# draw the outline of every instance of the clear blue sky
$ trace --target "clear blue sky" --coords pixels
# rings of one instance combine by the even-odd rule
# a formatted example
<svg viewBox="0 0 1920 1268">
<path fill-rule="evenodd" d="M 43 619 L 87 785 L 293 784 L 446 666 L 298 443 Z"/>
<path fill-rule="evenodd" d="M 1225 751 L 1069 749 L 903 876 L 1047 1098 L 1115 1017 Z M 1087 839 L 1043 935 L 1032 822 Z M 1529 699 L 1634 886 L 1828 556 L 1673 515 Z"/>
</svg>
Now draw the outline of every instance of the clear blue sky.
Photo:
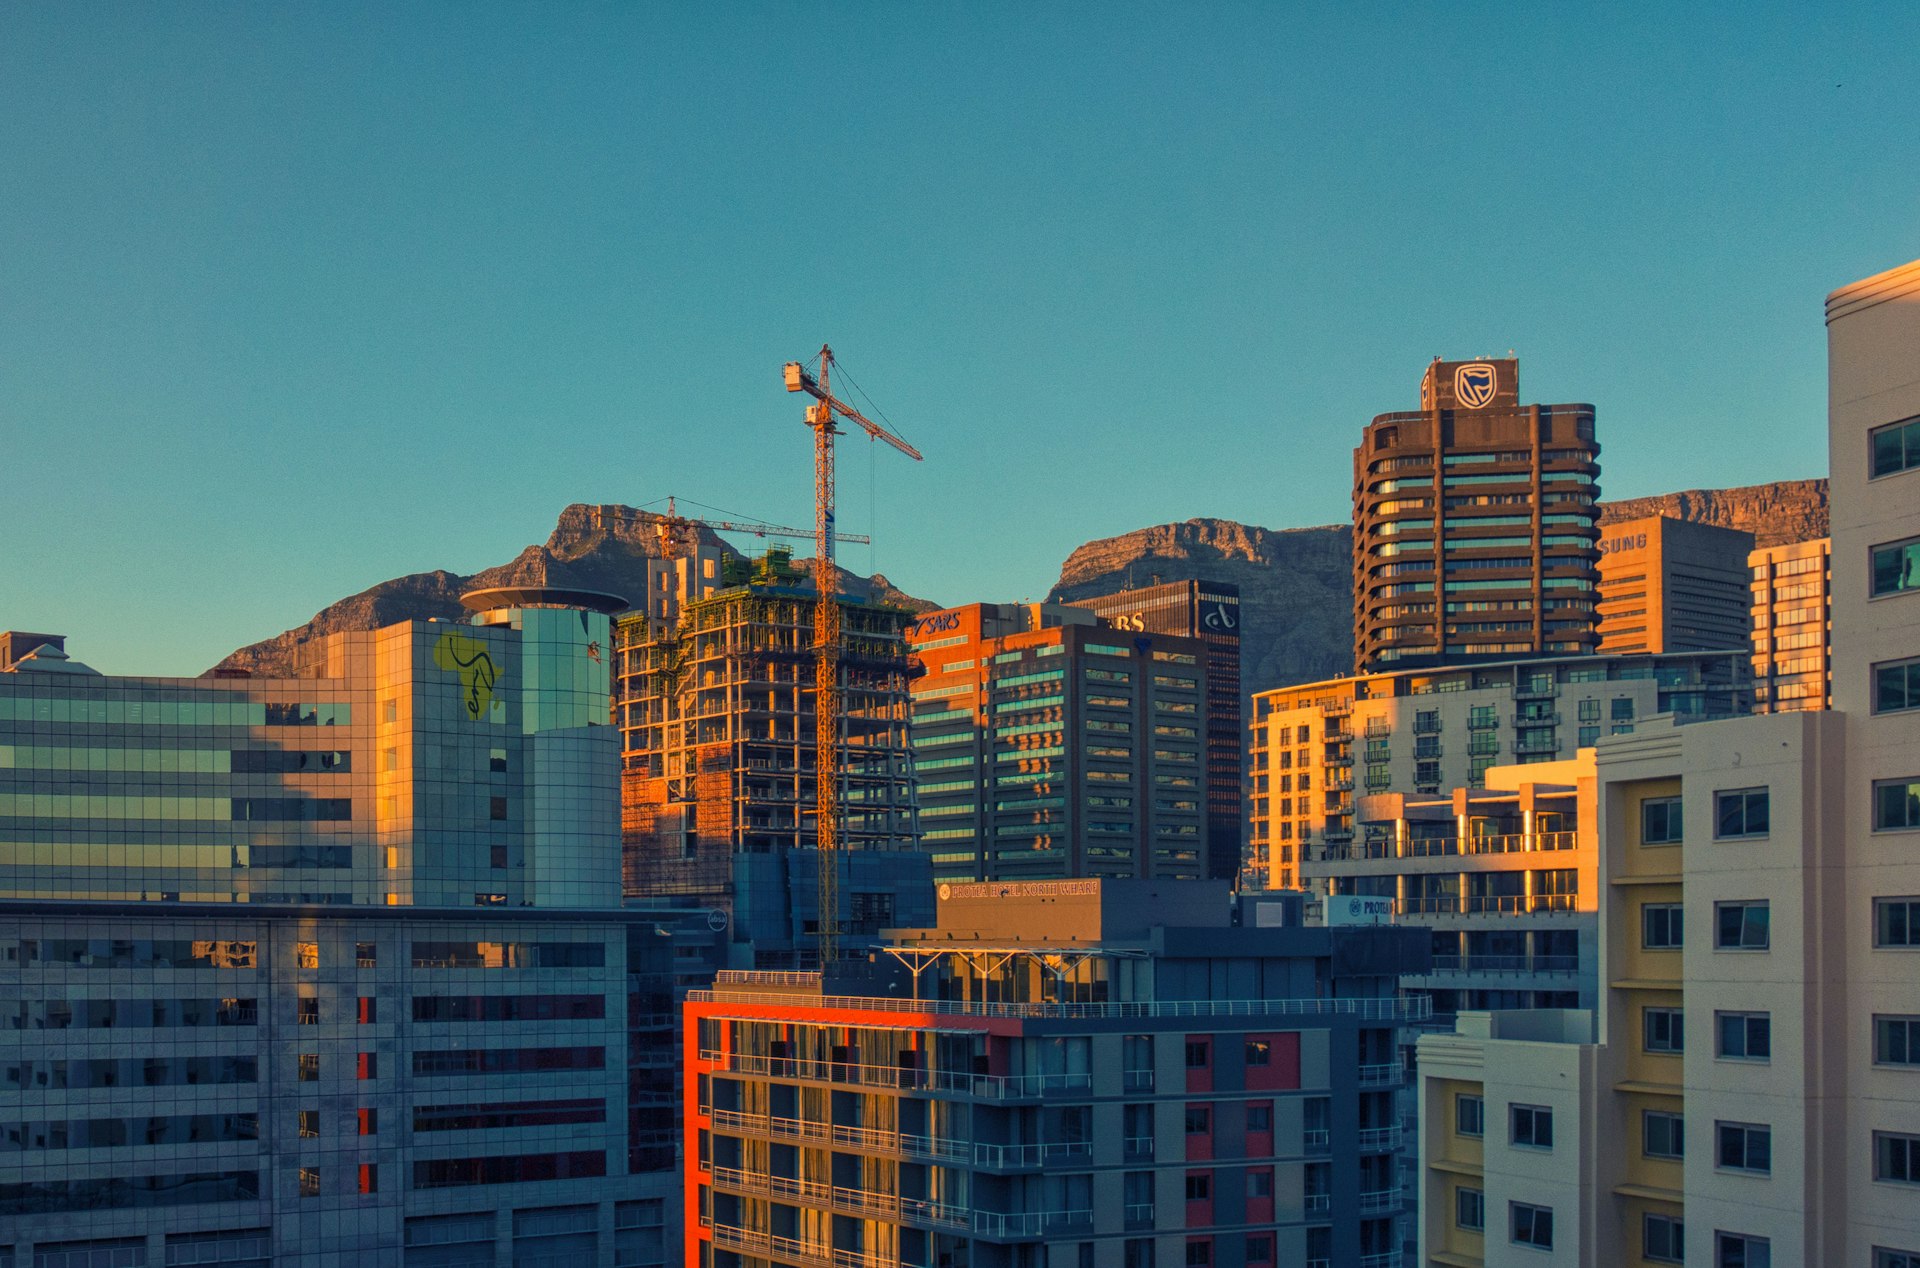
<svg viewBox="0 0 1920 1268">
<path fill-rule="evenodd" d="M 1039 597 L 1080 541 L 1198 515 L 1284 528 L 1346 519 L 1351 444 L 1373 413 L 1412 407 L 1428 359 L 1518 350 L 1523 400 L 1596 403 L 1609 497 L 1823 474 L 1824 293 L 1920 254 L 1920 6 L 1886 5 L 688 4 L 8 4 L 0 8 L 0 627 L 66 631 L 73 653 L 109 672 L 189 674 L 385 577 L 439 567 L 472 572 L 543 538 L 569 501 L 646 503 L 670 492 L 777 522 L 810 523 L 809 437 L 778 370 L 827 341 L 927 461 L 842 441 L 842 527 L 878 537 L 842 559 L 940 601 Z"/>
</svg>

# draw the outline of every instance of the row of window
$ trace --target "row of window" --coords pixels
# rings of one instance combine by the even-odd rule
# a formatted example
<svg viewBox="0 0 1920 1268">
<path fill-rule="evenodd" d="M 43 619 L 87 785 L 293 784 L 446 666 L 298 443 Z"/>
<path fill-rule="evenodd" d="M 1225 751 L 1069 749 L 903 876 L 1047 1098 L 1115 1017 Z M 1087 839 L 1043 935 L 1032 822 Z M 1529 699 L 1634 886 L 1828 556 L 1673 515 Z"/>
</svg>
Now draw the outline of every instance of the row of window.
<svg viewBox="0 0 1920 1268">
<path fill-rule="evenodd" d="M 1770 908 L 1768 900 L 1739 900 L 1714 903 L 1714 950 L 1768 950 L 1770 945 Z M 1920 897 L 1890 897 L 1874 899 L 1873 924 L 1873 945 L 1878 949 L 1920 948 Z M 1651 950 L 1679 950 L 1684 944 L 1684 909 L 1680 903 L 1650 903 L 1642 905 L 1642 947 Z"/>
</svg>

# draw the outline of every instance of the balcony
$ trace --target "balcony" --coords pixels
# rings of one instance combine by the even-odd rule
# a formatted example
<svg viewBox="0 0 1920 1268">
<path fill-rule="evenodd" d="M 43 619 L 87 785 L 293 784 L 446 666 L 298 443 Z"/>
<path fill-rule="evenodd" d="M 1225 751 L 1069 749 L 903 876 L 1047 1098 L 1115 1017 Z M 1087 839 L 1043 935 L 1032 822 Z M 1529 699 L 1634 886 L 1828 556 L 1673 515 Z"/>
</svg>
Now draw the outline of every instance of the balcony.
<svg viewBox="0 0 1920 1268">
<path fill-rule="evenodd" d="M 1357 1147 L 1364 1152 L 1394 1152 L 1401 1148 L 1403 1141 L 1403 1132 L 1397 1123 L 1391 1126 L 1363 1129 L 1358 1134 Z"/>
<path fill-rule="evenodd" d="M 1337 727 L 1329 726 L 1323 736 L 1323 742 L 1331 744 L 1350 744 L 1354 738 L 1354 734 L 1350 727 L 1345 725 L 1341 725 Z"/>
<path fill-rule="evenodd" d="M 1432 962 L 1433 973 L 1485 973 L 1566 975 L 1577 973 L 1579 967 L 1578 956 L 1534 955 L 1515 955 L 1509 956 L 1487 955 L 1445 956 L 1435 955 Z"/>
<path fill-rule="evenodd" d="M 1404 1199 L 1401 1189 L 1394 1189 L 1367 1191 L 1359 1194 L 1359 1210 L 1362 1215 L 1380 1215 L 1399 1210 L 1403 1204 Z"/>
<path fill-rule="evenodd" d="M 1574 912 L 1576 908 L 1576 895 L 1557 894 L 1553 895 L 1450 895 L 1404 899 L 1395 903 L 1396 915 L 1439 915 L 1526 914 L 1531 915 Z"/>
<path fill-rule="evenodd" d="M 1530 713 L 1516 715 L 1513 721 L 1516 728 L 1532 728 L 1558 725 L 1562 720 L 1562 715 L 1556 712 Z"/>
<path fill-rule="evenodd" d="M 1306 1129 L 1302 1136 L 1303 1149 L 1308 1153 L 1325 1153 L 1330 1151 L 1330 1131 L 1326 1129 Z"/>
<path fill-rule="evenodd" d="M 1305 1213 L 1309 1215 L 1326 1214 L 1330 1212 L 1332 1203 L 1331 1194 L 1325 1193 L 1310 1193 L 1305 1195 L 1303 1205 Z M 1318 1261 L 1324 1263 L 1327 1261 Z"/>
<path fill-rule="evenodd" d="M 711 1229 L 713 1245 L 766 1258 L 775 1257 L 807 1265 L 811 1268 L 908 1268 L 897 1255 L 879 1254 L 833 1248 L 715 1222 Z"/>
<path fill-rule="evenodd" d="M 1130 1229 L 1134 1229 L 1152 1226 L 1155 1218 L 1155 1207 L 1153 1203 L 1134 1203 L 1124 1205 L 1123 1216 L 1126 1226 Z"/>
<path fill-rule="evenodd" d="M 1560 693 L 1558 683 L 1521 681 L 1515 684 L 1512 693 L 1514 699 L 1542 699 L 1557 698 Z"/>
<path fill-rule="evenodd" d="M 1401 1268 L 1402 1262 L 1402 1254 L 1397 1251 L 1375 1253 L 1363 1256 L 1357 1262 L 1357 1268 Z"/>
<path fill-rule="evenodd" d="M 975 1235 L 995 1240 L 1007 1240 L 1084 1231 L 1091 1228 L 1094 1213 L 1089 1209 L 1040 1212 L 1008 1213 L 973 1211 L 972 1230 Z"/>
<path fill-rule="evenodd" d="M 1351 774 L 1336 776 L 1324 782 L 1324 790 L 1332 792 L 1351 792 L 1354 786 Z"/>
<path fill-rule="evenodd" d="M 1368 722 L 1365 729 L 1365 736 L 1369 739 L 1377 739 L 1389 737 L 1392 729 L 1390 725 L 1384 721 L 1375 719 Z"/>
<path fill-rule="evenodd" d="M 1352 699 L 1335 700 L 1323 701 L 1320 706 L 1323 716 L 1330 717 L 1337 717 L 1350 715 L 1354 708 Z"/>
<path fill-rule="evenodd" d="M 1471 856 L 1572 850 L 1578 847 L 1577 833 L 1566 831 L 1525 834 L 1509 834 L 1461 839 L 1453 836 L 1408 838 L 1404 842 L 1386 841 L 1364 841 L 1338 846 L 1326 845 L 1315 853 L 1319 861 L 1327 862 Z"/>
<path fill-rule="evenodd" d="M 1357 1068 L 1358 1082 L 1361 1087 L 1386 1087 L 1401 1084 L 1403 1077 L 1403 1069 L 1398 1062 L 1362 1065 Z"/>
<path fill-rule="evenodd" d="M 1542 754 L 1556 753 L 1559 749 L 1557 738 L 1550 734 L 1544 736 L 1528 733 L 1517 739 L 1513 747 L 1516 755 Z"/>
</svg>

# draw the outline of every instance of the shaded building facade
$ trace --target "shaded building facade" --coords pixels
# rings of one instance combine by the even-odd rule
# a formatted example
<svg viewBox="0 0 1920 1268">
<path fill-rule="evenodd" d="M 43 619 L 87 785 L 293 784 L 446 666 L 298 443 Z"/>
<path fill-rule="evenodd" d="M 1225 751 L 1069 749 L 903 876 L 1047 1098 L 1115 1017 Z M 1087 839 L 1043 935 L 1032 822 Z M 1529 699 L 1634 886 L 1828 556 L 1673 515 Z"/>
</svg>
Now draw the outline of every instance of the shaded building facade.
<svg viewBox="0 0 1920 1268">
<path fill-rule="evenodd" d="M 1207 878 L 1234 880 L 1239 875 L 1245 844 L 1245 743 L 1243 731 L 1240 661 L 1241 626 L 1238 587 L 1209 580 L 1186 580 L 1124 590 L 1111 595 L 1073 600 L 1073 605 L 1088 608 L 1117 628 L 1171 634 L 1197 639 L 1205 645 L 1206 806 Z"/>
<path fill-rule="evenodd" d="M 1355 665 L 1358 672 L 1540 655 L 1587 653 L 1597 648 L 1598 453 L 1592 405 L 1520 405 L 1516 359 L 1488 359 L 1469 362 L 1434 361 L 1422 380 L 1420 410 L 1378 415 L 1353 454 Z"/>
</svg>

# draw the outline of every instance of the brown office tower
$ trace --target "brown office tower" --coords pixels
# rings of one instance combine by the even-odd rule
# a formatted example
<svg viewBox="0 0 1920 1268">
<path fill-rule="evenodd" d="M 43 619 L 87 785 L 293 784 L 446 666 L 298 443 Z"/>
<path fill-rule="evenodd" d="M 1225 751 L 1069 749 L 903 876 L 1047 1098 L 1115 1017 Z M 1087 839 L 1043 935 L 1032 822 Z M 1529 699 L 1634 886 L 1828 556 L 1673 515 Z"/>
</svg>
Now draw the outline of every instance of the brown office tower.
<svg viewBox="0 0 1920 1268">
<path fill-rule="evenodd" d="M 1239 593 L 1236 586 L 1207 580 L 1186 580 L 1126 590 L 1111 595 L 1071 600 L 1072 605 L 1087 608 L 1117 628 L 1195 637 L 1206 645 L 1205 665 L 1206 803 L 1206 877 L 1231 881 L 1240 874 L 1245 820 L 1243 757 Z"/>
<path fill-rule="evenodd" d="M 1598 453 L 1591 404 L 1520 405 L 1515 359 L 1431 363 L 1422 381 L 1420 411 L 1377 415 L 1354 456 L 1354 529 L 1355 663 L 1359 672 L 1593 652 L 1597 647 Z"/>
</svg>

